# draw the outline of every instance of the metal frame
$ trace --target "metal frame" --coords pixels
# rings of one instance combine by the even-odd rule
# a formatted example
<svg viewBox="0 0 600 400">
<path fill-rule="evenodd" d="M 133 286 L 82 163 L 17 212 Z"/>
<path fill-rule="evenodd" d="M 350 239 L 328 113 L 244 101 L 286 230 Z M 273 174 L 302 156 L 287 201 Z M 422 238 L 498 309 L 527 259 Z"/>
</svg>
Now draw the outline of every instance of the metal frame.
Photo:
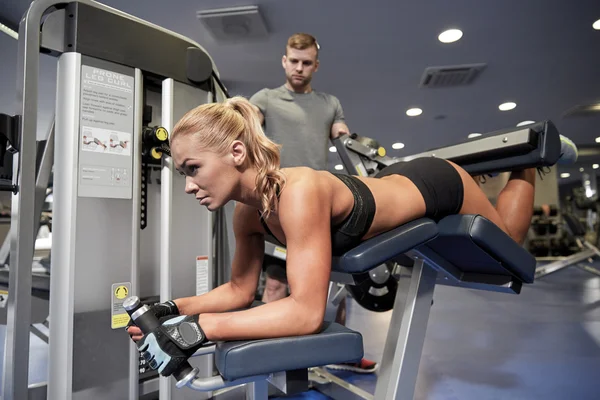
<svg viewBox="0 0 600 400">
<path fill-rule="evenodd" d="M 43 203 L 43 199 L 38 200 L 36 194 L 40 192 L 41 173 L 36 183 L 36 144 L 38 89 L 40 49 L 46 45 L 54 57 L 64 52 L 66 45 L 55 38 L 65 36 L 65 30 L 61 25 L 65 20 L 64 10 L 56 10 L 53 6 L 67 4 L 63 1 L 51 0 L 36 0 L 30 6 L 19 26 L 17 96 L 19 102 L 17 113 L 21 118 L 19 129 L 20 144 L 19 153 L 14 156 L 14 172 L 13 183 L 18 185 L 19 191 L 12 197 L 12 228 L 9 234 L 11 267 L 9 277 L 10 292 L 7 307 L 7 329 L 3 375 L 0 397 L 6 400 L 28 398 L 29 331 L 30 327 L 33 250 L 38 216 L 36 212 Z M 204 50 L 201 46 L 185 37 L 112 8 L 90 0 L 77 0 L 67 3 L 84 5 L 89 9 L 115 16 L 157 32 L 179 42 L 180 47 L 191 47 Z M 40 34 L 41 22 L 46 14 L 50 14 L 44 28 Z M 137 390 L 137 385 L 131 385 L 129 395 L 134 396 Z M 185 75 L 178 71 L 178 78 L 186 82 Z M 136 285 L 136 270 L 131 279 L 133 285 Z M 135 263 L 138 258 L 134 251 L 131 261 Z M 214 76 L 218 77 L 212 58 Z M 64 109 L 75 105 L 63 104 Z M 71 308 L 68 304 L 63 304 L 67 310 Z M 49 139 L 48 144 L 52 147 L 53 141 Z M 8 251 L 1 252 L 5 257 Z M 52 163 L 50 157 L 45 161 Z M 136 352 L 132 349 L 131 356 Z"/>
<path fill-rule="evenodd" d="M 589 242 L 581 240 L 577 237 L 576 242 L 581 250 L 575 254 L 565 257 L 561 257 L 555 261 L 550 263 L 538 266 L 535 271 L 535 278 L 539 279 L 551 274 L 570 267 L 577 267 L 585 271 L 594 275 L 600 276 L 600 270 L 583 263 L 586 260 L 590 260 L 596 257 L 600 257 L 600 250 Z"/>
</svg>

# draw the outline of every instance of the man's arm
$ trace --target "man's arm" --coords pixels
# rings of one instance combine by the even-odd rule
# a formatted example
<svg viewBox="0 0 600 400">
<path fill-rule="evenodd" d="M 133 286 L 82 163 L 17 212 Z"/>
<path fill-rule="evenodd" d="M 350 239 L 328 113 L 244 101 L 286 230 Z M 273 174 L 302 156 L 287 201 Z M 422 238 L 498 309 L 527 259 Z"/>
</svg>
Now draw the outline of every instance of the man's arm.
<svg viewBox="0 0 600 400">
<path fill-rule="evenodd" d="M 337 98 L 333 96 L 335 110 L 335 114 L 334 121 L 332 125 L 330 135 L 330 139 L 335 139 L 341 135 L 350 133 L 349 129 L 345 122 L 345 118 L 341 104 Z"/>
<path fill-rule="evenodd" d="M 257 113 L 260 120 L 261 125 L 264 125 L 264 116 L 260 109 L 256 106 L 257 105 L 252 104 L 253 107 Z"/>
<path fill-rule="evenodd" d="M 268 101 L 267 93 L 268 89 L 262 89 L 253 95 L 249 100 L 251 104 L 252 104 L 258 115 L 262 126 L 264 124 L 265 118 Z"/>
<path fill-rule="evenodd" d="M 337 122 L 332 125 L 330 136 L 331 139 L 334 139 L 344 134 L 349 134 L 350 131 L 347 125 L 343 122 Z"/>
</svg>

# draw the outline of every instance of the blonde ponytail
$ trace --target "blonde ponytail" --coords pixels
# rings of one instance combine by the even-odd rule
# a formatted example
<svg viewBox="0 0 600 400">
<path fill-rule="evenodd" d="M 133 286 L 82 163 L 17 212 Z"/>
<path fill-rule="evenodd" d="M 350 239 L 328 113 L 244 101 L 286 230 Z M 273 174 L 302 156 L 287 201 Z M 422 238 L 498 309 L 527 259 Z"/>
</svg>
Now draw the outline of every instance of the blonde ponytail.
<svg viewBox="0 0 600 400">
<path fill-rule="evenodd" d="M 225 103 L 240 114 L 245 120 L 246 128 L 244 133 L 245 137 L 243 141 L 249 149 L 249 156 L 250 160 L 257 170 L 256 185 L 257 192 L 261 194 L 261 203 L 263 211 L 262 215 L 266 218 L 272 212 L 277 210 L 278 200 L 278 195 L 283 188 L 286 182 L 285 175 L 279 170 L 280 164 L 280 146 L 271 141 L 264 133 L 256 110 L 252 104 L 245 98 L 238 96 L 227 100 Z"/>
</svg>

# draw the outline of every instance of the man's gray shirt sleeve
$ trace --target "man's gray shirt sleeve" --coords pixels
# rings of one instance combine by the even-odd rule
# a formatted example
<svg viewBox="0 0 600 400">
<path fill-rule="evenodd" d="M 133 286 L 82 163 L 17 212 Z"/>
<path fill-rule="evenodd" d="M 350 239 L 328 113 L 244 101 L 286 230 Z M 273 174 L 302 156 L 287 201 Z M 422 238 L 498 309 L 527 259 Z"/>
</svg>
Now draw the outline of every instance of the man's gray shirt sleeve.
<svg viewBox="0 0 600 400">
<path fill-rule="evenodd" d="M 258 107 L 261 112 L 265 117 L 268 103 L 268 98 L 267 94 L 268 90 L 266 88 L 259 91 L 252 96 L 249 100 L 251 103 Z"/>
</svg>

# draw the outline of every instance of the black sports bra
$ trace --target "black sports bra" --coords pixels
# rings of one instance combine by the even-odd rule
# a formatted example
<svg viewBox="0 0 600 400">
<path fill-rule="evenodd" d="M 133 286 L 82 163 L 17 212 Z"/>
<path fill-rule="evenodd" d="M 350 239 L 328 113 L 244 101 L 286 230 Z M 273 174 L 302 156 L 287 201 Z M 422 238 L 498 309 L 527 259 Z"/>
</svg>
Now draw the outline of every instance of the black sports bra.
<svg viewBox="0 0 600 400">
<path fill-rule="evenodd" d="M 339 256 L 359 244 L 364 236 L 368 231 L 372 223 L 376 210 L 376 206 L 374 198 L 368 187 L 360 180 L 355 176 L 331 173 L 341 180 L 351 191 L 354 197 L 354 205 L 352 211 L 339 225 L 331 228 L 332 252 L 332 256 Z M 267 234 L 271 236 L 279 245 L 284 246 L 273 234 L 258 210 L 261 223 Z"/>
</svg>

